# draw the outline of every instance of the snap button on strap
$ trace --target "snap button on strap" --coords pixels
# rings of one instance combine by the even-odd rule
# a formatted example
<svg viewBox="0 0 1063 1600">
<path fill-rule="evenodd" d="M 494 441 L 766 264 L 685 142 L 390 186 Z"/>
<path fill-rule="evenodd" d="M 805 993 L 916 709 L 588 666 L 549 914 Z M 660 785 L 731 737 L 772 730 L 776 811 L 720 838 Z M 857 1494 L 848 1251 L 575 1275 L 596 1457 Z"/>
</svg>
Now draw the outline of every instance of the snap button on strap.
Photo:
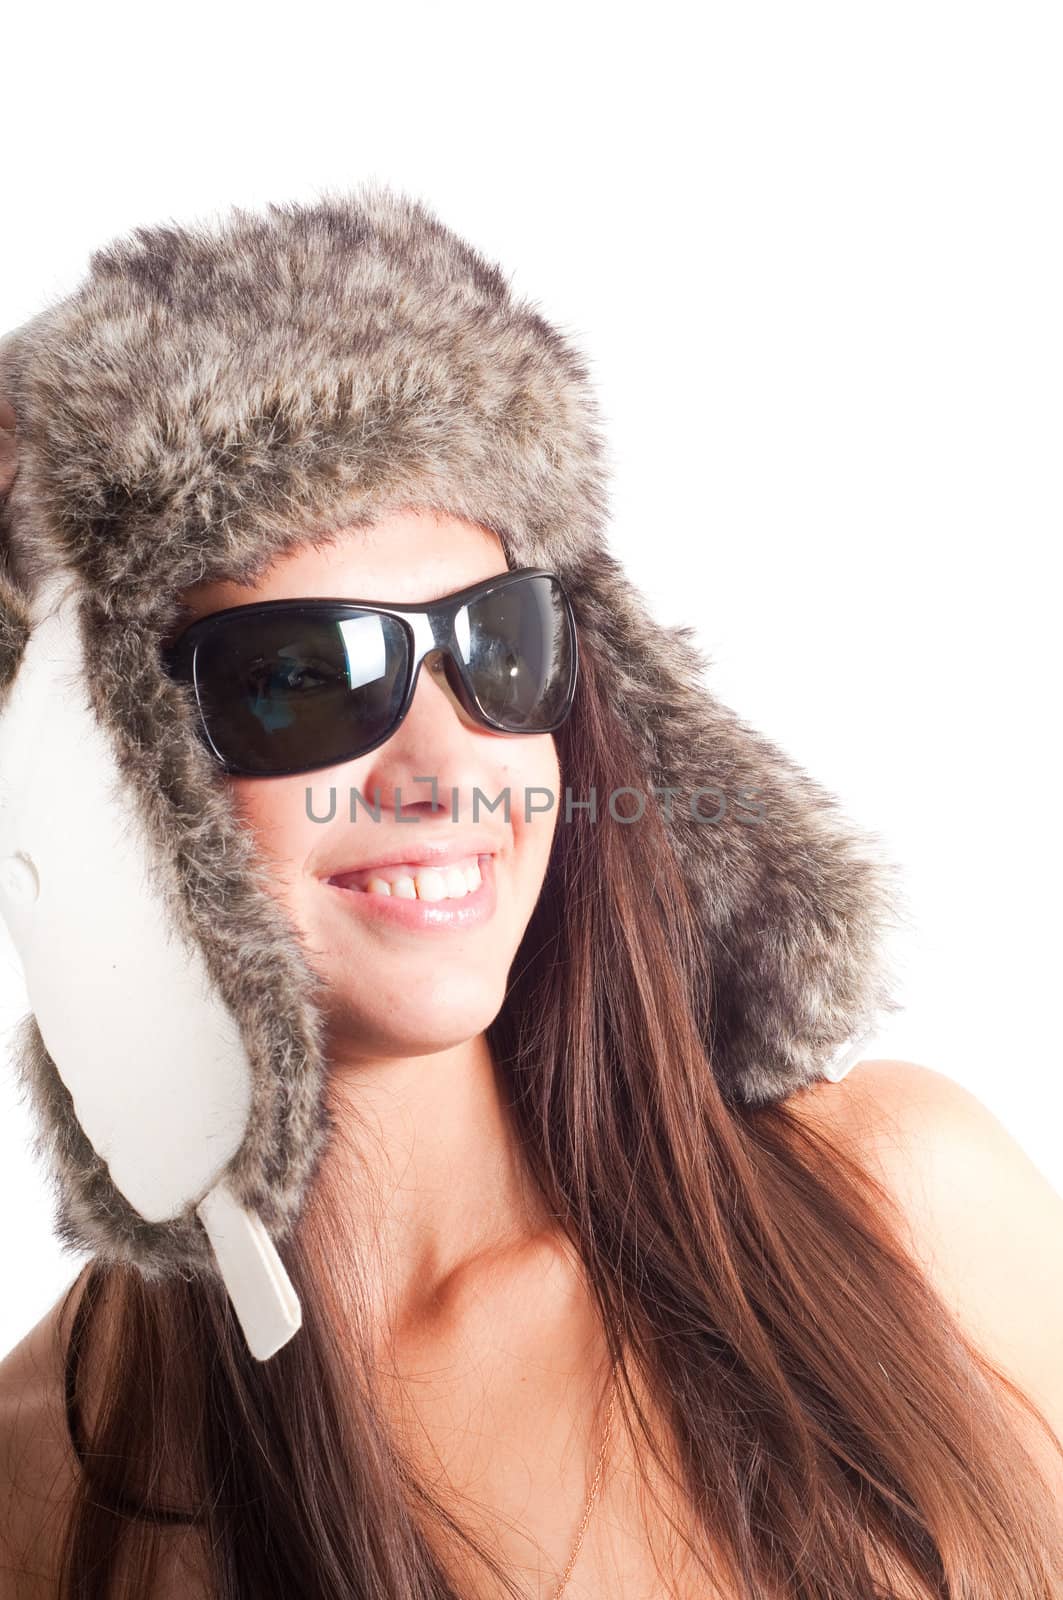
<svg viewBox="0 0 1063 1600">
<path fill-rule="evenodd" d="M 0 859 L 0 893 L 12 903 L 26 905 L 33 904 L 39 898 L 40 884 L 38 872 L 31 858 L 23 854 Z"/>
</svg>

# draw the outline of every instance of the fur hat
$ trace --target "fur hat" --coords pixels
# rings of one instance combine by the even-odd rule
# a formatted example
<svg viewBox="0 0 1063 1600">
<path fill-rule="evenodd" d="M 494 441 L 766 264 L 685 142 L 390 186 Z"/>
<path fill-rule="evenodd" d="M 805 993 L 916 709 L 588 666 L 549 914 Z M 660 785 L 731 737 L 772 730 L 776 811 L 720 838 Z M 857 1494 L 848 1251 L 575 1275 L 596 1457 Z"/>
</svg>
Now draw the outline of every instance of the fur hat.
<svg viewBox="0 0 1063 1600">
<path fill-rule="evenodd" d="M 658 624 L 608 548 L 606 448 L 584 358 L 530 303 L 513 298 L 501 271 L 417 202 L 376 184 L 308 204 L 270 204 L 261 215 L 234 208 L 218 226 L 145 226 L 95 252 L 81 286 L 0 341 L 0 388 L 17 412 L 20 465 L 0 521 L 0 724 L 61 576 L 87 673 L 84 691 L 144 852 L 144 874 L 168 930 L 177 932 L 232 1023 L 245 1077 L 235 1078 L 238 1136 L 215 1150 L 231 1196 L 282 1239 L 296 1215 L 324 1137 L 322 1031 L 317 981 L 195 732 L 191 704 L 157 659 L 183 587 L 223 577 L 245 582 L 316 531 L 368 523 L 396 505 L 431 505 L 495 531 L 511 564 L 556 570 L 572 600 L 578 629 L 607 666 L 606 693 L 642 755 L 636 782 L 675 789 L 670 836 L 700 916 L 706 992 L 711 978 L 711 1063 L 727 1099 L 762 1105 L 822 1076 L 896 1004 L 883 939 L 900 906 L 897 870 L 803 770 L 712 696 L 691 627 Z M 58 1192 L 56 1231 L 68 1245 L 135 1265 L 149 1277 L 212 1264 L 198 1192 L 144 1215 L 100 1135 L 93 1079 L 67 1071 L 88 1011 L 108 1006 L 97 988 L 54 996 L 81 963 L 67 959 L 63 975 L 38 952 L 38 990 L 48 996 L 19 1027 L 17 1062 Z M 683 797 L 710 784 L 758 794 L 764 820 L 698 821 Z M 143 1092 L 144 1116 L 170 1088 L 151 1082 L 150 1051 L 138 1056 L 139 1079 L 106 1058 L 126 1096 Z M 11 870 L 48 877 L 26 843 L 5 835 L 0 805 L 0 850 Z M 39 728 L 41 746 L 55 745 L 60 693 Z M 49 886 L 21 879 L 23 910 Z M 106 977 L 107 933 L 88 941 Z M 128 989 L 108 1012 L 108 1027 L 129 1010 Z M 0 909 L 17 925 L 16 895 L 0 893 Z"/>
</svg>

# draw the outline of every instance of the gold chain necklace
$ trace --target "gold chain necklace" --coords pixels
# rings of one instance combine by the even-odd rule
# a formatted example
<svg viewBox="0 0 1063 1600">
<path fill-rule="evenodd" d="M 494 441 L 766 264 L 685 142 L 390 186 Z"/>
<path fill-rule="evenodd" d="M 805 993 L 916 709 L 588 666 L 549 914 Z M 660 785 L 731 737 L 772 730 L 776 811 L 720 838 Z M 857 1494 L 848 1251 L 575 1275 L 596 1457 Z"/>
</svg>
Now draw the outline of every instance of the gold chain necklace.
<svg viewBox="0 0 1063 1600">
<path fill-rule="evenodd" d="M 598 1496 L 618 1391 L 617 1362 L 613 1366 L 613 1377 L 612 1392 L 606 1418 L 602 1443 L 590 1494 L 578 1532 L 575 1546 L 564 1570 L 561 1581 L 553 1596 L 553 1600 L 559 1600 L 566 1587 L 581 1549 L 589 1520 Z"/>
</svg>

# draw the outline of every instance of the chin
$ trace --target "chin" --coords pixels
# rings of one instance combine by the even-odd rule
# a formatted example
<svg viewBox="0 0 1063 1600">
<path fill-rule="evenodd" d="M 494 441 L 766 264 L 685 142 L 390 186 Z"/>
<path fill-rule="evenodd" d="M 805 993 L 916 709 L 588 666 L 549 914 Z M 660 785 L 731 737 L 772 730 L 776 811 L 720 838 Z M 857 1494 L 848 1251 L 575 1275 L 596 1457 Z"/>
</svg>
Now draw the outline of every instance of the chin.
<svg viewBox="0 0 1063 1600">
<path fill-rule="evenodd" d="M 414 1027 L 399 1034 L 387 1021 L 376 1027 L 362 1019 L 333 1024 L 332 1038 L 342 1052 L 345 1044 L 355 1056 L 362 1054 L 375 1058 L 401 1060 L 432 1056 L 457 1048 L 480 1036 L 493 1018 L 480 1025 L 467 1023 L 450 1027 L 437 1026 L 420 1030 Z"/>
<path fill-rule="evenodd" d="M 450 987 L 443 981 L 406 999 L 400 1009 L 381 1009 L 379 995 L 369 1004 L 361 1005 L 352 997 L 337 1007 L 330 1024 L 333 1040 L 349 1046 L 357 1053 L 372 1053 L 387 1057 L 415 1057 L 452 1049 L 482 1034 L 498 1015 L 504 996 L 504 987 L 489 990 L 481 981 L 477 993 L 471 993 L 468 985 L 458 983 Z"/>
</svg>

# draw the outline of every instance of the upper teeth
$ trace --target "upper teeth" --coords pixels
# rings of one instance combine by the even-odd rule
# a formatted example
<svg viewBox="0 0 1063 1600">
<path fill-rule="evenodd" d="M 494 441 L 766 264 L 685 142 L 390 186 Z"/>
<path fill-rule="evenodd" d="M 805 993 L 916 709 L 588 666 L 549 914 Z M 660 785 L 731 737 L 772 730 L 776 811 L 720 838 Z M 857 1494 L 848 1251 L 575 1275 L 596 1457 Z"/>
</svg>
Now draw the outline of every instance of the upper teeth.
<svg viewBox="0 0 1063 1600">
<path fill-rule="evenodd" d="M 376 871 L 366 882 L 364 892 L 433 901 L 448 898 L 460 898 L 475 891 L 483 881 L 477 858 L 471 858 L 466 862 L 455 862 L 440 868 L 407 866 L 403 865 Z"/>
</svg>

